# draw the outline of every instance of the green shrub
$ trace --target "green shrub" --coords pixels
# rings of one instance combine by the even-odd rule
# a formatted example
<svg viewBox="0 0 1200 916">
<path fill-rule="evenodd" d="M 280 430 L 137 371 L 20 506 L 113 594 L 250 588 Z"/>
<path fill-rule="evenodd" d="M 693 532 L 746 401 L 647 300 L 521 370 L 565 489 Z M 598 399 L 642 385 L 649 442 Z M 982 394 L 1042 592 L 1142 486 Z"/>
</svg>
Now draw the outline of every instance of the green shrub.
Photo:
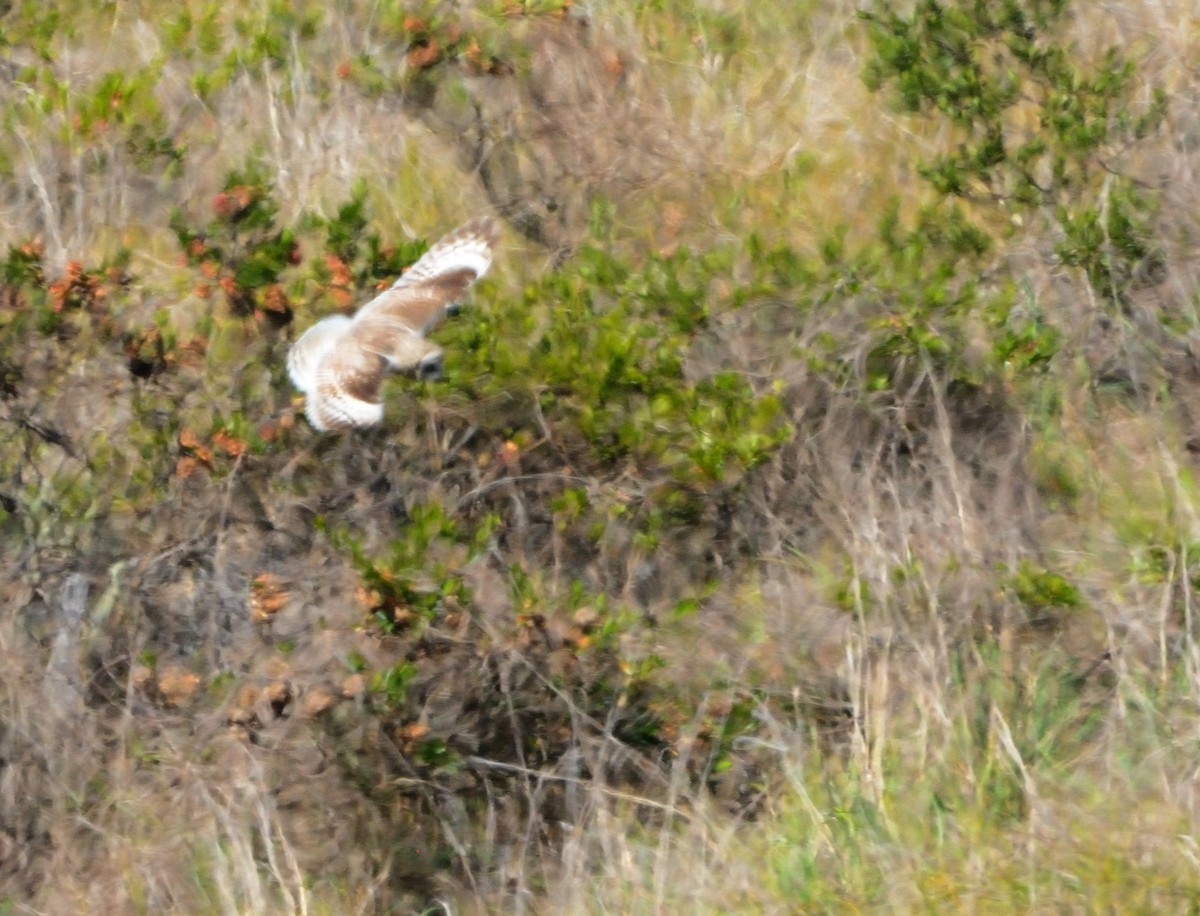
<svg viewBox="0 0 1200 916">
<path fill-rule="evenodd" d="M 905 11 L 889 0 L 878 0 L 862 13 L 874 51 L 864 76 L 871 89 L 891 88 L 893 98 L 905 111 L 938 115 L 957 129 L 959 140 L 954 149 L 920 164 L 919 171 L 942 197 L 966 199 L 993 210 L 1002 223 L 1033 219 L 1062 233 L 1056 249 L 1065 263 L 1082 268 L 1105 303 L 1122 308 L 1137 270 L 1155 269 L 1162 262 L 1150 228 L 1153 204 L 1120 170 L 1119 152 L 1152 133 L 1162 122 L 1166 109 L 1166 93 L 1155 87 L 1148 104 L 1140 104 L 1133 62 L 1116 48 L 1109 48 L 1095 61 L 1085 62 L 1062 36 L 1062 25 L 1071 5 L 1067 0 L 1008 0 L 990 5 L 963 0 L 920 0 Z"/>
</svg>

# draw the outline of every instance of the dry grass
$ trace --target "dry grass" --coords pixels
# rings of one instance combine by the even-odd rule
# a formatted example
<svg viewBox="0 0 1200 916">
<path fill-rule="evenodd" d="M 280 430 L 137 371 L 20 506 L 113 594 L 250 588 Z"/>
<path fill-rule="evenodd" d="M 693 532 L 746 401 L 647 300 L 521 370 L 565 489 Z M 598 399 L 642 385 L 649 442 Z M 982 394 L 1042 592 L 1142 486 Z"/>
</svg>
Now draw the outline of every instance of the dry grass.
<svg viewBox="0 0 1200 916">
<path fill-rule="evenodd" d="M 0 401 L 0 425 L 14 431 L 12 480 L 0 480 L 0 906 L 16 912 L 1187 911 L 1200 892 L 1195 722 L 1199 511 L 1190 446 L 1200 414 L 1187 334 L 1197 329 L 1191 56 L 1200 10 L 1172 1 L 1078 8 L 1069 26 L 1081 55 L 1113 42 L 1139 52 L 1139 85 L 1168 87 L 1173 101 L 1166 129 L 1123 162 L 1160 198 L 1156 228 L 1167 264 L 1155 286 L 1143 286 L 1128 322 L 1111 325 L 1099 316 L 1086 281 L 1049 257 L 1050 234 L 1011 232 L 994 250 L 991 271 L 1011 270 L 1036 307 L 1059 322 L 1068 346 L 1032 392 L 985 385 L 966 395 L 937 365 L 919 366 L 887 399 L 851 371 L 834 382 L 810 357 L 822 338 L 852 327 L 870 303 L 851 294 L 799 317 L 786 294 L 715 312 L 688 352 L 689 379 L 727 367 L 779 397 L 794 433 L 712 513 L 654 545 L 613 507 L 610 530 L 590 544 L 563 523 L 558 497 L 574 485 L 596 506 L 631 507 L 651 488 L 632 470 L 565 469 L 547 429 L 504 424 L 540 393 L 475 402 L 393 391 L 388 414 L 410 422 L 360 439 L 324 440 L 287 428 L 271 457 L 217 455 L 218 474 L 142 479 L 166 451 L 179 449 L 179 425 L 205 430 L 217 416 L 291 417 L 279 366 L 284 338 L 254 350 L 249 332 L 219 327 L 199 363 L 148 381 L 131 379 L 119 344 L 85 337 L 36 339 L 21 364 L 31 384 Z M 892 199 L 909 215 L 928 200 L 913 159 L 954 139 L 934 123 L 894 113 L 861 84 L 868 49 L 852 4 L 615 4 L 612 9 L 509 20 L 480 3 L 460 19 L 497 42 L 483 49 L 533 81 L 460 65 L 431 90 L 407 52 L 403 13 L 425 18 L 444 43 L 439 5 L 351 4 L 342 16 L 278 4 L 191 5 L 219 39 L 169 38 L 179 13 L 153 3 L 67 7 L 50 62 L 37 59 L 32 6 L 0 17 L 21 38 L 1 72 L 11 129 L 0 143 L 0 246 L 40 238 L 56 277 L 73 258 L 92 265 L 130 248 L 135 291 L 112 318 L 118 335 L 163 312 L 182 340 L 209 319 L 168 228 L 171 210 L 201 213 L 231 170 L 257 165 L 272 188 L 284 224 L 331 214 L 365 180 L 373 226 L 386 238 L 438 234 L 462 216 L 492 210 L 509 220 L 490 308 L 534 281 L 591 237 L 636 259 L 646 251 L 740 252 L 710 287 L 720 303 L 751 269 L 740 246 L 749 233 L 808 252 L 843 230 L 849 247 L 871 239 Z M 368 627 L 371 600 L 338 534 L 378 557 L 420 506 L 440 506 L 465 525 L 493 512 L 505 520 L 485 549 L 470 557 L 463 543 L 433 539 L 428 564 L 461 572 L 473 598 L 416 636 Z M 380 714 L 386 686 L 370 676 L 411 664 L 404 717 Z M 426 733 L 465 749 L 455 770 L 413 763 Z M 595 605 L 626 609 L 608 644 L 571 590 L 582 582 Z M 137 124 L 182 152 L 178 162 L 130 142 Z M 96 87 L 114 72 L 133 81 L 95 114 Z M 1039 603 L 1037 588 L 1078 588 L 1078 600 Z M 224 85 L 202 93 L 197 74 L 223 73 Z M 635 730 L 652 718 L 661 732 L 640 746 Z"/>
</svg>

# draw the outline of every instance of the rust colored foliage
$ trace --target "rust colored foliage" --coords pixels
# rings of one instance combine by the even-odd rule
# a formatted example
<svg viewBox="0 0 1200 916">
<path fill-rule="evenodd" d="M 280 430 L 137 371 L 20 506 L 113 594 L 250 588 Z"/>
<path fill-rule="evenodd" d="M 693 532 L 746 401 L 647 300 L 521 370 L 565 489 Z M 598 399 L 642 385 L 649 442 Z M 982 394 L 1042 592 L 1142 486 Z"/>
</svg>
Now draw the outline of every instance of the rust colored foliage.
<svg viewBox="0 0 1200 916">
<path fill-rule="evenodd" d="M 192 428 L 185 427 L 179 434 L 178 443 L 182 453 L 176 465 L 176 472 L 178 476 L 186 478 L 196 472 L 202 466 L 211 470 L 213 463 L 213 453 L 210 447 L 205 446 Z"/>
<path fill-rule="evenodd" d="M 220 430 L 213 435 L 213 446 L 231 457 L 241 457 L 245 452 L 247 447 L 245 442 L 224 430 Z"/>
<path fill-rule="evenodd" d="M 441 47 L 436 39 L 429 39 L 412 45 L 406 56 L 406 60 L 409 67 L 415 69 L 427 69 L 436 65 L 443 57 Z"/>
<path fill-rule="evenodd" d="M 236 222 L 246 216 L 250 209 L 263 195 L 262 190 L 245 184 L 239 184 L 231 187 L 214 195 L 212 206 L 214 212 L 218 218 L 228 222 Z"/>
<path fill-rule="evenodd" d="M 253 294 L 238 284 L 233 276 L 222 276 L 219 281 L 220 286 L 225 294 L 226 300 L 230 313 L 238 317 L 248 317 L 254 313 L 256 305 Z"/>
<path fill-rule="evenodd" d="M 279 577 L 271 573 L 261 573 L 251 581 L 249 604 L 252 620 L 261 623 L 269 622 L 285 605 L 289 597 L 288 591 Z"/>
<path fill-rule="evenodd" d="M 58 312 L 76 309 L 91 312 L 97 312 L 107 294 L 100 274 L 87 272 L 80 261 L 73 260 L 68 262 L 65 277 L 50 284 L 49 291 L 53 309 Z"/>
<path fill-rule="evenodd" d="M 280 284 L 276 283 L 268 287 L 263 297 L 261 310 L 272 323 L 282 325 L 290 322 L 293 318 L 293 312 L 290 301 Z"/>
<path fill-rule="evenodd" d="M 342 258 L 332 252 L 327 252 L 324 257 L 325 268 L 330 271 L 330 279 L 328 290 L 330 296 L 339 308 L 347 308 L 354 302 L 354 280 L 350 268 Z"/>
</svg>

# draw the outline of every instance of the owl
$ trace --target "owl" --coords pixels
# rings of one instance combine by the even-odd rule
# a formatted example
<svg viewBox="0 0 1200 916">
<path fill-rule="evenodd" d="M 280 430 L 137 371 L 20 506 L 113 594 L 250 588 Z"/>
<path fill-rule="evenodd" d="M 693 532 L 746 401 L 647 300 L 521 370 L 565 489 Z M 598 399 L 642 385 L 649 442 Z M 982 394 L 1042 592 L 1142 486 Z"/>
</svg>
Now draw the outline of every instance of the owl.
<svg viewBox="0 0 1200 916">
<path fill-rule="evenodd" d="M 381 387 L 389 372 L 414 372 L 419 379 L 440 379 L 444 351 L 424 337 L 464 295 L 471 284 L 488 270 L 498 235 L 498 224 L 488 217 L 472 220 L 440 239 L 389 288 L 360 308 L 353 316 L 333 315 L 318 321 L 297 340 L 288 353 L 288 373 L 295 386 L 306 395 L 306 416 L 317 430 L 340 430 L 377 424 L 383 417 Z"/>
</svg>

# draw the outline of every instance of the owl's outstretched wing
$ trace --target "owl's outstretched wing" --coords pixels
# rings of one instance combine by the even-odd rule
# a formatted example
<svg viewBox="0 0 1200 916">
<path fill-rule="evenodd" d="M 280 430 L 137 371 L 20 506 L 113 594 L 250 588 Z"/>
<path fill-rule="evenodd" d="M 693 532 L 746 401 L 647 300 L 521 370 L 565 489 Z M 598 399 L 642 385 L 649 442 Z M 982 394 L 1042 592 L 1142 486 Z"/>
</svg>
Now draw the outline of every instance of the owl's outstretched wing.
<svg viewBox="0 0 1200 916">
<path fill-rule="evenodd" d="M 475 280 L 484 275 L 490 266 L 499 230 L 496 220 L 485 217 L 472 220 L 440 239 L 388 289 L 359 309 L 355 316 L 355 322 L 365 322 L 379 316 L 396 325 L 402 325 L 423 336 L 445 316 L 449 307 L 460 299 Z"/>
<path fill-rule="evenodd" d="M 470 269 L 477 278 L 483 276 L 491 264 L 493 252 L 499 235 L 499 225 L 492 217 L 480 217 L 471 220 L 442 237 L 416 262 L 408 268 L 394 284 L 393 288 L 412 285 L 438 275 L 460 269 Z"/>
</svg>

